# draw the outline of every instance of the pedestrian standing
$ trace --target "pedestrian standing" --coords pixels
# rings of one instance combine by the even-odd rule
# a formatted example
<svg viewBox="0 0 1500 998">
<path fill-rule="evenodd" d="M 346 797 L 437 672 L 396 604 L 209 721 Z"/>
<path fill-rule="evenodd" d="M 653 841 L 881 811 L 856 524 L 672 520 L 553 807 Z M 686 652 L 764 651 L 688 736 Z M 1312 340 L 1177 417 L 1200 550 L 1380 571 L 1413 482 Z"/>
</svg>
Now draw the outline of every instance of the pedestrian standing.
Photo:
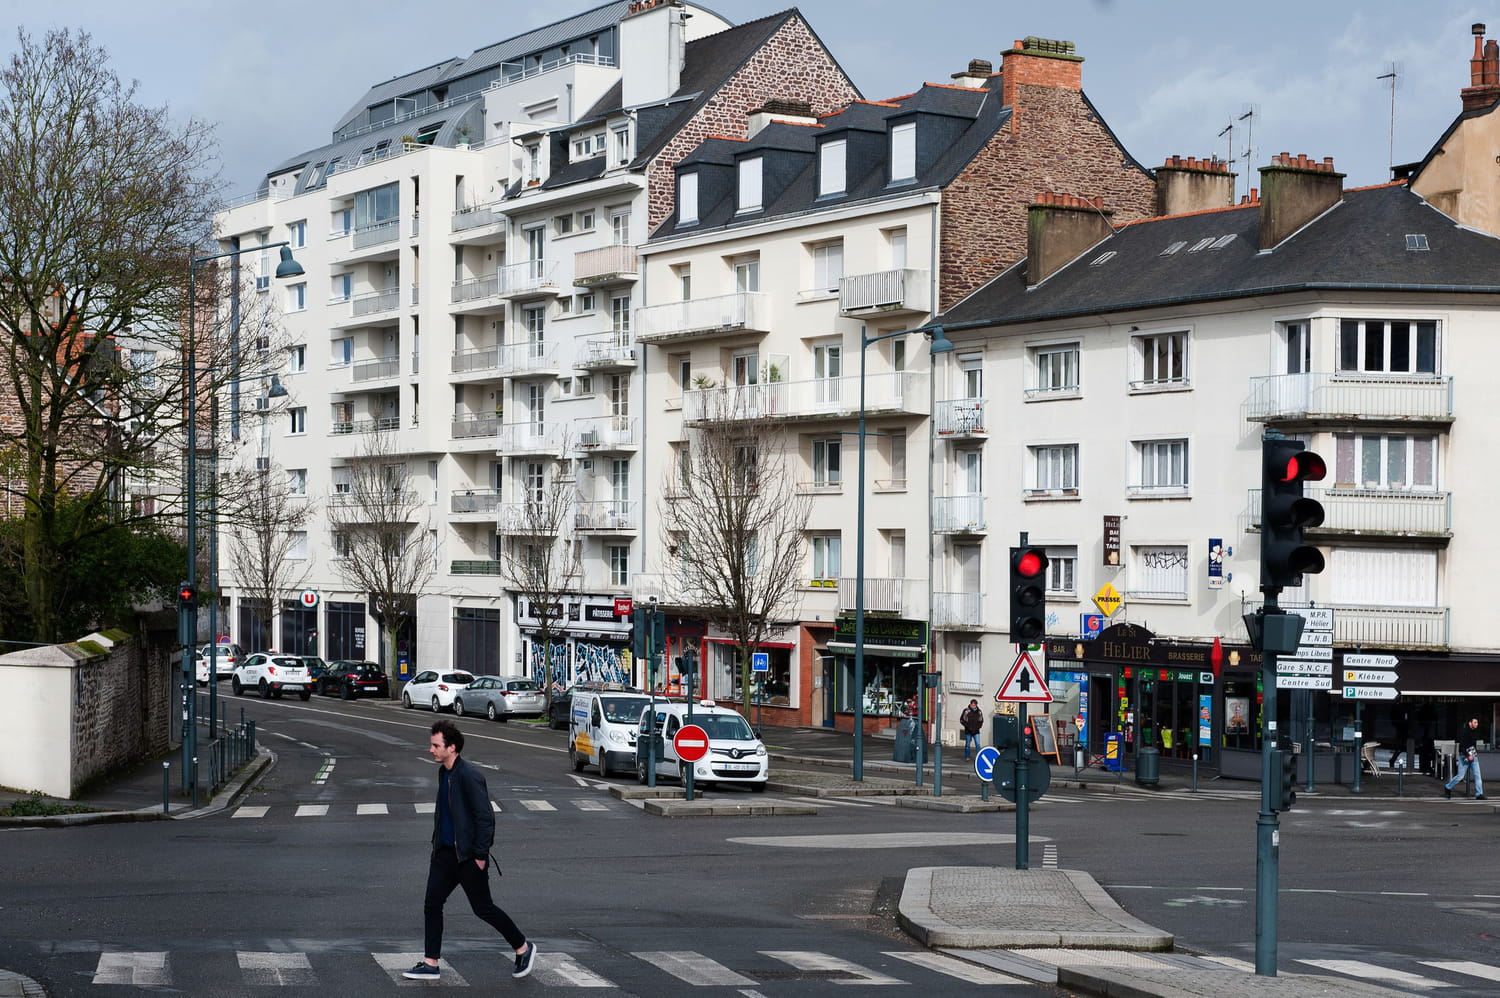
<svg viewBox="0 0 1500 998">
<path fill-rule="evenodd" d="M 971 757 L 971 749 L 976 754 L 979 749 L 979 736 L 983 726 L 983 713 L 979 707 L 976 699 L 971 699 L 969 706 L 960 715 L 960 725 L 964 734 L 964 759 L 968 761 Z"/>
<path fill-rule="evenodd" d="M 1466 771 L 1472 770 L 1475 795 L 1474 800 L 1484 800 L 1481 772 L 1476 749 L 1479 721 L 1477 717 L 1472 717 L 1464 726 L 1460 727 L 1457 738 L 1457 747 L 1459 762 L 1458 768 L 1454 776 L 1445 786 L 1445 796 L 1451 799 L 1453 787 L 1464 778 Z"/>
<path fill-rule="evenodd" d="M 432 725 L 428 752 L 440 766 L 429 872 L 424 901 L 424 960 L 403 974 L 407 979 L 438 980 L 443 927 L 443 906 L 455 887 L 462 886 L 474 914 L 495 928 L 515 951 L 513 978 L 523 978 L 531 973 L 537 948 L 491 898 L 487 868 L 492 859 L 494 817 L 485 779 L 478 769 L 460 757 L 465 737 L 452 720 L 440 719 Z"/>
</svg>

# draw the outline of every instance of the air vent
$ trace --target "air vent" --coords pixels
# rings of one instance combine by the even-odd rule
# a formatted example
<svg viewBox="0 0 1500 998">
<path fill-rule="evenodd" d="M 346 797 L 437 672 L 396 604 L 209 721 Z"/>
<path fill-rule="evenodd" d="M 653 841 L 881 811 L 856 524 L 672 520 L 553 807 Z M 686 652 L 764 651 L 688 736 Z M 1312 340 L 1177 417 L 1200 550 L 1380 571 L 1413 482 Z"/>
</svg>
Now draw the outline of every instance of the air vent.
<svg viewBox="0 0 1500 998">
<path fill-rule="evenodd" d="M 1117 251 L 1111 250 L 1103 253 L 1092 261 L 1090 266 L 1099 266 L 1107 262 L 1117 255 Z"/>
<path fill-rule="evenodd" d="M 1223 248 L 1233 242 L 1237 236 L 1233 233 L 1220 237 L 1211 244 L 1210 248 L 1215 250 Z"/>
<path fill-rule="evenodd" d="M 1193 253 L 1201 251 L 1211 245 L 1214 241 L 1214 237 L 1206 237 L 1201 239 L 1190 248 L 1188 252 Z"/>
<path fill-rule="evenodd" d="M 1165 256 L 1175 254 L 1188 244 L 1184 241 L 1175 241 L 1165 248 L 1159 255 Z"/>
<path fill-rule="evenodd" d="M 1430 247 L 1428 242 L 1428 238 L 1426 234 L 1405 234 L 1406 248 L 1409 251 L 1429 251 Z"/>
</svg>

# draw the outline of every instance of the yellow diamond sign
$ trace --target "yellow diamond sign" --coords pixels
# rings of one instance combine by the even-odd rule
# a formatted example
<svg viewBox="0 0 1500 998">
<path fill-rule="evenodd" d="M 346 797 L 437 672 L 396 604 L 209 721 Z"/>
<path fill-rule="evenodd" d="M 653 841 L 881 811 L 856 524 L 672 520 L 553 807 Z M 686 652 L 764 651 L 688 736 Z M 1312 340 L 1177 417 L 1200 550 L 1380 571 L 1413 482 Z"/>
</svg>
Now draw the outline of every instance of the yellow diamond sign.
<svg viewBox="0 0 1500 998">
<path fill-rule="evenodd" d="M 1106 583 L 1093 595 L 1093 602 L 1107 618 L 1113 615 L 1123 603 L 1123 598 L 1111 583 Z"/>
</svg>

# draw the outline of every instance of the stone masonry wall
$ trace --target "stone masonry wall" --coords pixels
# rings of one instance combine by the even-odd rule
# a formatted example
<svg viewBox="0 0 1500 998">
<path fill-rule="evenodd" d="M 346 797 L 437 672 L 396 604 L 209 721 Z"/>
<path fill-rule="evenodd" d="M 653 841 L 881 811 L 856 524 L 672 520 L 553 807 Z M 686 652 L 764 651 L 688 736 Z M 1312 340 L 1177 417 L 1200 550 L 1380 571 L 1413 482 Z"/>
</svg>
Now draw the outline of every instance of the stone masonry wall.
<svg viewBox="0 0 1500 998">
<path fill-rule="evenodd" d="M 648 230 L 653 230 L 674 210 L 674 165 L 710 135 L 741 138 L 746 136 L 748 112 L 763 105 L 770 98 L 810 101 L 814 114 L 828 114 L 858 97 L 858 92 L 800 16 L 794 14 L 724 85 L 668 143 L 648 166 Z"/>
<path fill-rule="evenodd" d="M 1002 128 L 944 192 L 941 209 L 941 263 L 940 310 L 946 310 L 1027 254 L 1027 206 L 1043 191 L 1101 198 L 1115 225 L 1152 215 L 1155 192 L 1154 178 L 1130 162 L 1124 149 L 1116 142 L 1077 89 L 1021 84 L 1015 88 L 1018 113 L 1012 123 Z"/>
<path fill-rule="evenodd" d="M 72 787 L 75 791 L 95 778 L 169 750 L 170 746 L 170 715 L 177 698 L 173 689 L 176 679 L 164 647 L 151 645 L 140 639 L 129 639 L 116 644 L 107 655 L 78 663 L 74 671 Z"/>
</svg>

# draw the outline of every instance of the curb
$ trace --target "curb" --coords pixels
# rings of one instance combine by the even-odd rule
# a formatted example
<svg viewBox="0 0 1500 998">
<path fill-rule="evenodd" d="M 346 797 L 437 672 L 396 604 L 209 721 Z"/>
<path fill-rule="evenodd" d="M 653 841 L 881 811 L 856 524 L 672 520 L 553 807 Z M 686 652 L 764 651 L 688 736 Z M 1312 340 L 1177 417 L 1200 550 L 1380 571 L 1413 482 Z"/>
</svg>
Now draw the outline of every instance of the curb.
<svg viewBox="0 0 1500 998">
<path fill-rule="evenodd" d="M 30 978 L 20 974 L 0 969 L 0 998 L 45 998 L 46 993 L 39 983 Z"/>
</svg>

